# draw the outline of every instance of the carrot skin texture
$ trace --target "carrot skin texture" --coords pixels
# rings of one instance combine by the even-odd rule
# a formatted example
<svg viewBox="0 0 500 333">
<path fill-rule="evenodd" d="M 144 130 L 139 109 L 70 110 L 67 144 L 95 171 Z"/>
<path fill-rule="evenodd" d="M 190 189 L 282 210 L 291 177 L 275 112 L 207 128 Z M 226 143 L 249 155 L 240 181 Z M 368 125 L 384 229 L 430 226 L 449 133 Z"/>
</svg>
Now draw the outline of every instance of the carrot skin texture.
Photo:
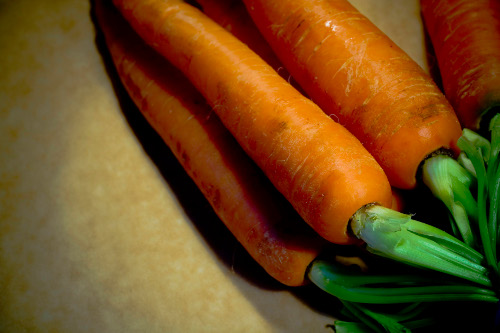
<svg viewBox="0 0 500 333">
<path fill-rule="evenodd" d="M 248 157 L 205 102 L 203 98 L 179 71 L 143 43 L 113 7 L 100 0 L 95 2 L 99 24 L 105 35 L 107 44 L 120 78 L 129 94 L 149 122 L 160 135 L 208 200 L 215 211 L 228 228 L 249 253 L 269 274 L 282 283 L 291 286 L 304 285 L 307 268 L 327 243 L 304 223 Z"/>
<path fill-rule="evenodd" d="M 420 0 L 423 20 L 431 40 L 438 63 L 445 94 L 454 108 L 463 127 L 476 131 L 480 129 L 481 116 L 491 107 L 500 105 L 500 2 L 496 0 L 476 0 L 472 1 L 462 0 Z"/>
<path fill-rule="evenodd" d="M 456 142 L 462 131 L 455 114 L 448 102 L 428 75 L 414 61 L 346 0 L 288 0 L 285 5 L 279 0 L 243 0 L 254 21 L 287 69 L 306 92 L 324 111 L 342 124 L 358 138 L 382 166 L 393 186 L 404 189 L 414 188 L 416 184 L 416 171 L 426 156 L 442 147 L 457 150 Z"/>
<path fill-rule="evenodd" d="M 244 5 L 238 0 L 197 0 L 197 2 L 202 8 L 203 13 L 220 25 L 240 40 L 246 44 L 256 53 L 272 67 L 281 74 L 284 72 L 289 75 L 267 42 L 263 37 L 248 14 Z"/>
<path fill-rule="evenodd" d="M 303 94 L 306 95 L 304 91 L 293 78 L 288 71 L 283 65 L 255 25 L 246 8 L 241 0 L 197 0 L 197 2 L 202 8 L 203 13 L 230 32 L 241 41 L 249 46 L 250 49 L 256 53 L 272 67 L 281 76 Z"/>
<path fill-rule="evenodd" d="M 182 71 L 204 96 L 225 125 L 247 153 L 259 166 L 274 185 L 293 206 L 306 222 L 324 238 L 336 244 L 350 244 L 360 242 L 348 230 L 348 221 L 357 210 L 368 203 L 375 202 L 385 206 L 391 206 L 391 189 L 386 176 L 374 159 L 351 133 L 325 115 L 318 106 L 303 96 L 244 44 L 192 6 L 172 1 L 161 1 L 115 0 L 115 4 L 141 37 Z"/>
</svg>

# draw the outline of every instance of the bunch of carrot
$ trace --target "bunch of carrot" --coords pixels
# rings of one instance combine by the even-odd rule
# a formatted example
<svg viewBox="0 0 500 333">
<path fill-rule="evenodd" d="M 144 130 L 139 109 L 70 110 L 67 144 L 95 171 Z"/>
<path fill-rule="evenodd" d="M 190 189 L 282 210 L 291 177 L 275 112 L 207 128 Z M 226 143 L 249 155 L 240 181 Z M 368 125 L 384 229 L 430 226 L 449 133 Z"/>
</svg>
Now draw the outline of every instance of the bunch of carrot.
<svg viewBox="0 0 500 333">
<path fill-rule="evenodd" d="M 246 9 L 236 0 L 199 0 L 198 7 L 178 0 L 114 0 L 121 16 L 102 0 L 97 2 L 97 16 L 120 77 L 131 97 L 171 149 L 229 229 L 255 259 L 275 278 L 287 285 L 297 286 L 310 281 L 341 299 L 350 313 L 374 330 L 403 331 L 407 327 L 427 326 L 430 321 L 419 319 L 416 305 L 410 305 L 403 316 L 385 313 L 367 307 L 364 303 L 376 304 L 471 300 L 493 303 L 498 301 L 490 276 L 492 269 L 467 235 L 473 232 L 458 222 L 465 243 L 438 228 L 413 220 L 410 216 L 391 209 L 393 201 L 391 186 L 407 189 L 415 188 L 420 165 L 449 165 L 463 148 L 462 131 L 454 111 L 432 80 L 401 50 L 346 1 L 245 0 Z M 344 270 L 336 261 L 318 259 L 332 243 L 340 245 L 354 244 L 364 246 L 373 253 L 415 266 L 446 273 L 452 276 L 436 284 L 436 277 L 425 270 L 414 270 L 412 274 L 382 273 L 369 274 Z M 464 177 L 457 183 L 471 185 L 474 177 Z M 430 188 L 442 178 L 426 177 Z M 122 16 L 136 32 L 123 28 Z M 299 83 L 290 86 L 289 74 Z M 489 264 L 492 253 L 484 252 Z M 145 46 L 144 42 L 150 45 L 157 53 Z M 295 210 L 303 220 L 297 221 Z"/>
</svg>

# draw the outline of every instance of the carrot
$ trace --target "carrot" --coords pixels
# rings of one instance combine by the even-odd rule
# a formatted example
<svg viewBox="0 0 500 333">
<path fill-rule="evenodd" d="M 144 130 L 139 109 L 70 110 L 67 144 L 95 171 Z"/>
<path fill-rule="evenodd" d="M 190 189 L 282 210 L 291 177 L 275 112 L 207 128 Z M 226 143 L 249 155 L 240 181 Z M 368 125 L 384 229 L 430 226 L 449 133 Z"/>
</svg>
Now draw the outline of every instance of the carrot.
<svg viewBox="0 0 500 333">
<path fill-rule="evenodd" d="M 318 106 L 302 95 L 245 45 L 194 7 L 179 1 L 150 0 L 146 2 L 137 0 L 115 0 L 115 4 L 139 35 L 184 73 L 197 89 L 202 93 L 224 124 L 242 147 L 308 224 L 321 236 L 332 243 L 347 244 L 366 242 L 366 248 L 371 252 L 413 265 L 429 268 L 489 286 L 488 270 L 481 266 L 482 256 L 465 244 L 439 229 L 411 219 L 411 216 L 385 208 L 392 204 L 391 186 L 381 168 L 355 137 L 343 127 L 329 118 Z"/>
<path fill-rule="evenodd" d="M 241 1 L 231 0 L 197 0 L 196 3 L 199 4 L 204 14 L 211 18 L 215 22 L 216 22 L 240 40 L 246 44 L 256 53 L 272 67 L 286 78 L 288 77 L 288 73 L 267 42 L 260 33 L 247 12 L 245 7 Z"/>
<path fill-rule="evenodd" d="M 439 69 L 445 94 L 457 113 L 463 127 L 476 131 L 481 129 L 487 134 L 487 124 L 492 117 L 499 112 L 500 100 L 500 2 L 496 0 L 476 0 L 472 1 L 464 0 L 421 0 L 421 6 L 422 16 L 433 46 Z"/>
<path fill-rule="evenodd" d="M 377 160 L 385 171 L 392 185 L 404 189 L 410 189 L 416 186 L 416 176 L 420 163 L 431 153 L 441 148 L 452 149 L 457 153 L 456 142 L 461 133 L 460 125 L 452 108 L 429 76 L 405 53 L 346 0 L 290 0 L 286 1 L 270 0 L 243 0 L 257 26 L 285 66 L 305 91 L 321 108 L 355 135 Z"/>
<path fill-rule="evenodd" d="M 256 53 L 273 68 L 285 79 L 304 95 L 306 94 L 283 65 L 255 25 L 248 13 L 243 3 L 239 0 L 197 0 L 197 4 L 200 6 L 202 11 L 215 22 L 223 27 L 241 41 L 248 45 L 250 49 Z"/>
<path fill-rule="evenodd" d="M 272 276 L 285 285 L 296 286 L 304 284 L 307 268 L 325 246 L 325 242 L 310 229 L 297 215 L 244 152 L 196 90 L 179 71 L 143 43 L 113 7 L 105 4 L 100 1 L 95 4 L 99 24 L 104 33 L 107 45 L 120 78 L 129 94 L 153 128 L 157 131 L 210 203 L 214 210 L 232 233 L 255 260 Z"/>
<path fill-rule="evenodd" d="M 338 185 L 331 180 L 339 175 L 349 178 L 353 185 L 346 197 L 338 199 L 351 201 L 350 192 L 363 192 L 370 185 L 366 180 L 362 188 L 356 187 L 367 170 L 358 162 L 374 161 L 359 144 L 347 131 L 329 119 L 312 103 L 299 94 L 259 58 L 211 23 L 199 13 L 179 2 L 155 0 L 144 2 L 117 1 L 118 7 L 144 39 L 161 51 L 195 83 L 211 103 L 217 102 L 214 110 L 236 135 L 240 143 L 265 169 L 266 174 L 289 193 L 299 193 L 301 197 L 291 197 L 295 202 L 304 200 L 322 213 L 330 214 L 336 207 L 328 206 L 328 201 L 335 198 L 334 188 Z M 428 256 L 418 251 L 435 252 L 442 261 L 433 261 L 443 265 L 445 272 L 459 271 L 457 275 L 490 287 L 491 283 L 487 277 L 487 272 L 480 264 L 482 257 L 445 233 L 413 220 L 407 215 L 396 212 L 377 204 L 368 204 L 356 210 L 350 226 L 355 234 L 363 234 L 360 238 L 372 243 L 373 238 L 387 233 L 386 254 L 398 254 L 398 249 L 414 257 L 426 267 Z M 392 303 L 413 301 L 414 294 L 419 296 L 418 301 L 461 300 L 481 300 L 494 303 L 498 300 L 489 289 L 466 284 L 462 286 L 453 281 L 435 286 L 428 286 L 429 280 L 417 278 L 409 283 L 411 288 L 398 288 L 401 281 L 408 287 L 408 276 L 374 276 L 363 281 L 363 277 L 336 271 L 333 264 L 314 259 L 307 271 L 307 277 L 317 285 L 334 293 L 340 292 L 347 299 L 355 299 L 367 293 L 372 295 L 370 302 Z M 130 94 L 139 96 L 138 103 L 148 109 L 151 104 L 143 103 L 146 96 L 156 99 L 157 93 L 150 88 L 155 83 L 148 77 L 137 82 L 146 82 L 146 86 L 131 85 Z M 354 313 L 363 312 L 370 317 L 366 322 L 378 321 L 383 327 L 387 324 L 400 327 L 393 317 L 377 313 L 358 304 Z M 382 191 L 387 192 L 386 205 L 391 203 L 390 187 L 383 176 Z M 263 84 L 263 97 L 248 91 L 246 84 L 256 90 Z M 358 172 L 344 171 L 346 160 L 353 163 Z M 291 164 L 306 148 L 308 157 Z M 148 57 L 154 73 L 162 68 Z M 296 174 L 309 179 L 299 182 L 293 181 Z M 273 106 L 270 116 L 261 106 Z M 347 141 L 335 141 L 336 145 L 331 144 L 332 136 L 336 139 L 343 138 Z M 182 126 L 196 119 L 191 116 L 190 120 L 183 119 Z M 380 168 L 374 167 L 373 175 L 380 175 Z M 263 140 L 260 133 L 264 130 L 269 140 Z M 345 154 L 359 153 L 355 160 Z M 306 165 L 309 158 L 313 159 L 314 166 Z M 212 161 L 204 155 L 199 161 Z M 314 201 L 318 192 L 321 202 Z M 129 62 L 123 69 L 135 66 Z M 287 181 L 291 170 L 292 182 Z M 306 168 L 307 174 L 299 174 Z M 234 208 L 239 204 L 237 196 Z M 325 159 L 332 163 L 322 163 Z"/>
<path fill-rule="evenodd" d="M 455 109 L 464 128 L 457 145 L 462 151 L 457 162 L 449 161 L 441 165 L 427 161 L 423 167 L 423 178 L 436 196 L 442 200 L 452 215 L 452 225 L 460 232 L 467 243 L 479 249 L 485 254 L 487 265 L 498 280 L 500 276 L 498 257 L 498 251 L 500 204 L 500 135 L 500 2 L 484 0 L 471 1 L 451 0 L 436 1 L 428 0 L 421 0 L 421 9 L 424 23 L 430 37 L 437 60 L 444 92 Z M 481 132 L 482 136 L 475 132 Z"/>
<path fill-rule="evenodd" d="M 297 84 L 283 66 L 269 45 L 255 25 L 241 0 L 197 0 L 197 4 L 201 6 L 202 11 L 209 17 L 230 32 L 236 37 L 247 45 L 260 56 L 283 77 L 303 93 L 303 91 Z M 404 201 L 400 192 L 397 188 L 393 188 L 393 203 L 391 208 L 395 210 L 402 211 L 404 206 Z"/>
<path fill-rule="evenodd" d="M 293 206 L 306 222 L 324 238 L 336 244 L 346 244 L 358 242 L 348 231 L 349 220 L 357 210 L 366 205 L 375 202 L 385 206 L 391 206 L 391 188 L 382 169 L 356 138 L 343 127 L 329 118 L 313 103 L 302 95 L 282 78 L 268 65 L 245 45 L 193 7 L 185 3 L 174 1 L 160 1 L 116 0 L 115 4 L 141 37 L 182 71 L 204 96 L 225 125 L 247 153 L 260 167 L 275 186 Z"/>
</svg>

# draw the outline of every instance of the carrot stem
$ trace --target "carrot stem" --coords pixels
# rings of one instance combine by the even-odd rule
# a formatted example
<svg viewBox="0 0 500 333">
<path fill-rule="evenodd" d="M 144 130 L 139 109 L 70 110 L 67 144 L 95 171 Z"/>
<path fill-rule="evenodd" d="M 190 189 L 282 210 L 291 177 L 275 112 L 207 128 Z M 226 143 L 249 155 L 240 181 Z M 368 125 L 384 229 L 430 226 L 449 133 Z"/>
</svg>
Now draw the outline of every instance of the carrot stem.
<svg viewBox="0 0 500 333">
<path fill-rule="evenodd" d="M 432 275 L 428 275 L 388 273 L 381 274 L 364 272 L 334 263 L 318 260 L 313 262 L 308 274 L 310 280 L 325 291 L 344 301 L 375 304 L 388 304 L 422 302 L 463 301 L 474 301 L 499 302 L 493 290 L 466 283 L 460 284 L 445 280 L 438 279 Z"/>
<path fill-rule="evenodd" d="M 476 242 L 473 230 L 470 223 L 470 219 L 474 221 L 477 220 L 477 204 L 470 189 L 471 184 L 474 182 L 474 175 L 452 158 L 444 155 L 436 155 L 427 159 L 423 164 L 422 171 L 423 181 L 435 196 L 445 204 L 453 218 L 452 221 L 459 232 L 461 237 L 465 243 L 474 248 Z"/>
<path fill-rule="evenodd" d="M 403 325 L 389 316 L 374 311 L 360 304 L 355 303 L 351 302 L 343 302 L 345 307 L 359 318 L 368 326 L 375 329 L 376 332 L 388 332 L 392 333 L 405 332 L 411 332 L 408 328 Z"/>
<path fill-rule="evenodd" d="M 397 312 L 391 310 L 390 312 L 384 311 L 379 308 L 368 307 L 366 304 L 343 301 L 345 312 L 352 322 L 340 321 L 336 321 L 334 327 L 337 333 L 343 332 L 346 333 L 360 333 L 377 331 L 382 330 L 382 332 L 409 332 L 412 330 L 432 326 L 438 322 L 437 317 L 433 316 L 425 315 L 424 311 L 428 310 L 427 303 L 412 303 L 403 307 L 403 309 Z"/>
<path fill-rule="evenodd" d="M 359 307 L 355 305 L 355 303 L 344 301 L 342 303 L 346 309 L 350 312 L 364 324 L 368 328 L 368 332 L 374 332 L 379 333 L 390 332 L 390 330 L 386 329 L 387 324 L 381 323 L 378 321 L 382 318 L 373 318 L 373 316 L 368 315 L 364 310 L 363 312 L 363 307 Z"/>
<path fill-rule="evenodd" d="M 412 219 L 410 215 L 401 213 L 376 205 L 368 205 L 359 210 L 351 220 L 351 228 L 355 235 L 366 243 L 368 251 L 380 256 L 390 258 L 411 265 L 450 274 L 489 287 L 493 286 L 488 276 L 488 269 L 481 265 L 482 255 L 471 247 L 445 232 L 435 227 Z"/>
<path fill-rule="evenodd" d="M 500 212 L 500 161 L 499 157 L 500 153 L 500 114 L 498 114 L 492 118 L 489 128 L 491 133 L 491 145 L 490 158 L 488 164 L 488 182 L 490 185 L 490 208 L 489 217 L 490 223 L 494 226 L 495 230 L 494 230 L 497 240 L 500 236 L 499 218 Z"/>
<path fill-rule="evenodd" d="M 485 164 L 489 159 L 491 148 L 489 142 L 475 133 L 465 128 L 464 133 L 457 143 L 460 148 L 465 152 L 473 164 L 477 177 L 477 193 L 478 215 L 478 222 L 479 232 L 485 257 L 488 264 L 495 272 L 498 272 L 498 267 L 496 261 L 496 241 L 497 237 L 496 226 L 492 227 L 494 221 L 488 221 L 487 209 L 488 191 L 488 187 L 487 172 Z"/>
</svg>

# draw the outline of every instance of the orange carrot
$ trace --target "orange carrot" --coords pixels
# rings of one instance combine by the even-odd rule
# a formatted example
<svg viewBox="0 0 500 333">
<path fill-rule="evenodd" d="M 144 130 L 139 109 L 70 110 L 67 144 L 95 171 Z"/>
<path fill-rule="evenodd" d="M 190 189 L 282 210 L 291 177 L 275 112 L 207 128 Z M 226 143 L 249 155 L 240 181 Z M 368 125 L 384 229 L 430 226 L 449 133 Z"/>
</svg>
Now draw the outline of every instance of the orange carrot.
<svg viewBox="0 0 500 333">
<path fill-rule="evenodd" d="M 456 142 L 461 134 L 461 128 L 452 108 L 429 76 L 403 51 L 346 0 L 243 0 L 254 21 L 287 69 L 311 98 L 329 115 L 343 125 L 356 136 L 377 160 L 385 171 L 392 185 L 404 189 L 415 187 L 417 169 L 426 156 L 441 148 L 456 149 Z"/>
<path fill-rule="evenodd" d="M 356 138 L 343 127 L 326 116 L 319 107 L 302 95 L 245 45 L 194 7 L 178 1 L 143 0 L 115 0 L 115 4 L 139 35 L 185 74 L 197 89 L 202 93 L 224 124 L 251 158 L 257 163 L 274 185 L 293 206 L 306 222 L 324 238 L 334 243 L 343 244 L 358 242 L 355 236 L 348 232 L 349 219 L 361 208 L 373 201 L 388 207 L 392 202 L 390 185 L 382 169 Z"/>
<path fill-rule="evenodd" d="M 484 120 L 488 122 L 494 114 L 498 113 L 500 102 L 500 2 L 496 0 L 421 0 L 422 17 L 431 40 L 438 63 L 445 94 L 456 111 L 463 127 L 476 131 L 481 127 L 487 132 L 488 126 L 480 126 L 483 116 L 488 113 Z"/>
<path fill-rule="evenodd" d="M 245 7 L 241 1 L 231 0 L 197 0 L 204 14 L 209 17 L 231 33 L 240 40 L 246 44 L 272 67 L 281 74 L 281 71 L 286 71 L 267 42 L 260 33 L 247 12 Z"/>
<path fill-rule="evenodd" d="M 326 243 L 303 222 L 242 150 L 201 96 L 179 71 L 143 43 L 114 8 L 97 1 L 96 10 L 99 24 L 104 33 L 107 45 L 119 75 L 127 91 L 142 113 L 171 149 L 186 171 L 207 198 L 214 210 L 232 233 L 258 263 L 272 276 L 286 285 L 295 286 L 305 283 L 306 270 Z"/>
<path fill-rule="evenodd" d="M 295 80 L 291 76 L 287 69 L 283 65 L 255 25 L 241 0 L 197 0 L 197 4 L 199 4 L 204 14 L 233 34 L 233 35 L 246 44 L 280 74 L 284 78 L 303 94 L 305 93 Z"/>
</svg>

